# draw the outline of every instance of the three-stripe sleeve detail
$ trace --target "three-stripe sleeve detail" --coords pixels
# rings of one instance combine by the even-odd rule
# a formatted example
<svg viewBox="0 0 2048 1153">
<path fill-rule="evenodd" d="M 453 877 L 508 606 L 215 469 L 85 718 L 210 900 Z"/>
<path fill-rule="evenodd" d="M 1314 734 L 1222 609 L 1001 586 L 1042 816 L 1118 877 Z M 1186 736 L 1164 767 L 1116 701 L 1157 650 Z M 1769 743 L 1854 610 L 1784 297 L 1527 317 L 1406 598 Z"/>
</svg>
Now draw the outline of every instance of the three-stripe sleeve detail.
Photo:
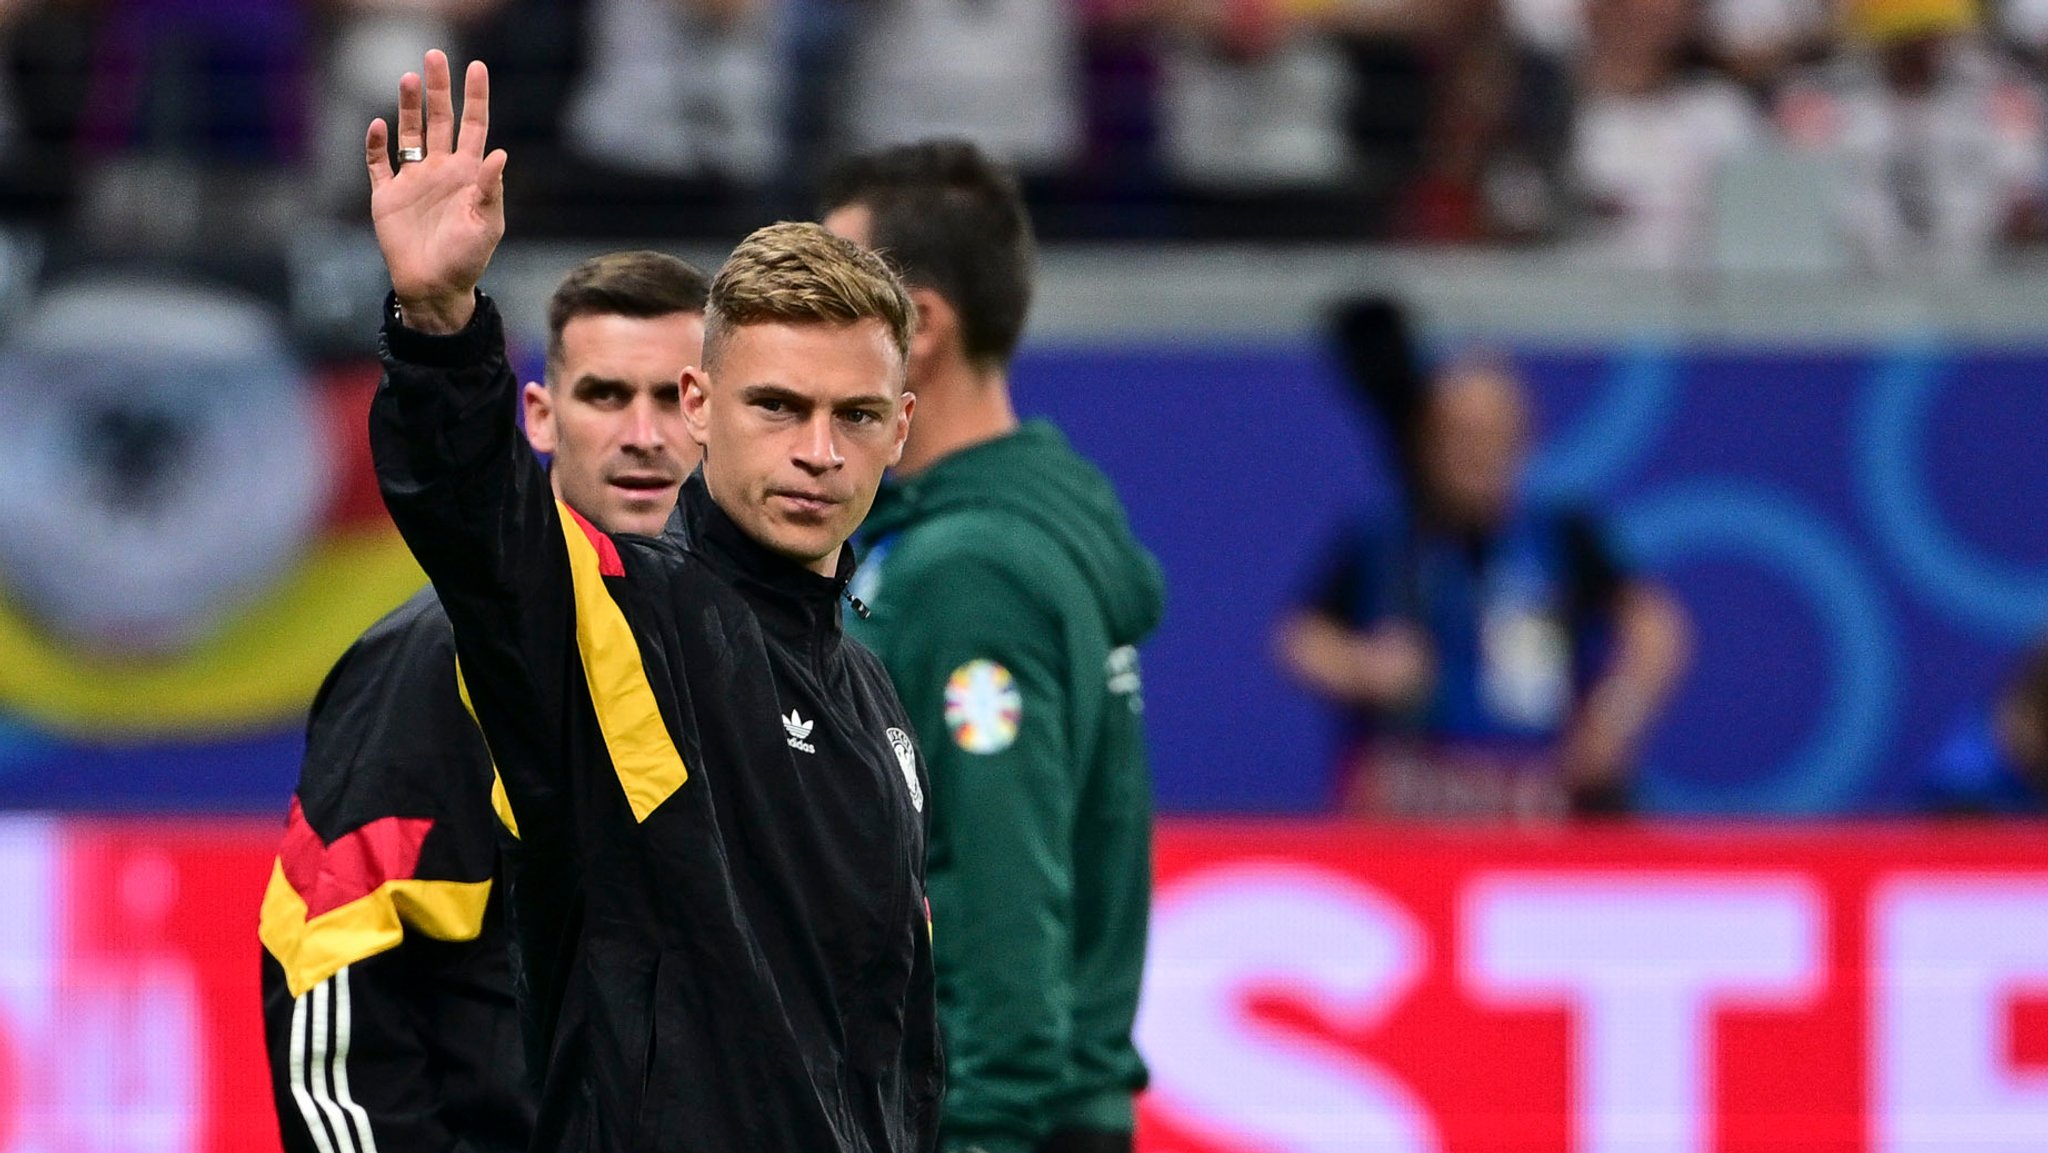
<svg viewBox="0 0 2048 1153">
<path fill-rule="evenodd" d="M 291 1028 L 289 1070 L 291 1095 L 319 1153 L 377 1153 L 377 1145 L 367 1113 L 353 1097 L 347 1071 L 354 1026 L 349 987 L 350 969 L 346 966 L 295 998 Z"/>
</svg>

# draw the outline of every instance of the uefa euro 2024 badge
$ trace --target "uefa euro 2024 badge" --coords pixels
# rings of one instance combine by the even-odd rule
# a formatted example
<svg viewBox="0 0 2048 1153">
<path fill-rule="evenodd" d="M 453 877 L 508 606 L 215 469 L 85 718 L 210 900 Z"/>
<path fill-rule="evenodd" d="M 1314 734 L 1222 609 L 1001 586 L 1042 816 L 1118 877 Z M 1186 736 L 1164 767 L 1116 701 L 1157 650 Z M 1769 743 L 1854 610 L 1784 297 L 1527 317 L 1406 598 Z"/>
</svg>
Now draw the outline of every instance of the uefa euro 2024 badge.
<svg viewBox="0 0 2048 1153">
<path fill-rule="evenodd" d="M 971 754 L 986 755 L 1002 752 L 1015 742 L 1021 720 L 1022 698 L 1011 672 L 999 662 L 979 657 L 961 664 L 949 676 L 945 691 L 944 718 L 954 744 Z"/>
</svg>

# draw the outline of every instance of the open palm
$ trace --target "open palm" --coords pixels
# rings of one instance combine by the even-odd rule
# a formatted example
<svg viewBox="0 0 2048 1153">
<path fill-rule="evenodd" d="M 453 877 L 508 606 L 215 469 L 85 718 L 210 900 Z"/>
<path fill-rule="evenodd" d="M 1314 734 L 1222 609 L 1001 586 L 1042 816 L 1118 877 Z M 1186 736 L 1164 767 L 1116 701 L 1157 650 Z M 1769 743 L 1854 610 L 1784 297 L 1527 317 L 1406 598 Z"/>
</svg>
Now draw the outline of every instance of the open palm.
<svg viewBox="0 0 2048 1153">
<path fill-rule="evenodd" d="M 397 134 L 399 148 L 424 148 L 424 158 L 405 162 L 394 172 L 388 156 L 387 128 L 382 118 L 371 121 L 366 140 L 373 226 L 398 299 L 409 310 L 454 310 L 465 320 L 470 299 L 504 233 L 503 186 L 504 150 L 485 153 L 489 114 L 489 76 L 482 62 L 471 62 L 466 73 L 462 117 L 458 128 L 454 113 L 448 58 L 437 50 L 426 54 L 423 77 L 408 72 L 401 80 Z"/>
</svg>

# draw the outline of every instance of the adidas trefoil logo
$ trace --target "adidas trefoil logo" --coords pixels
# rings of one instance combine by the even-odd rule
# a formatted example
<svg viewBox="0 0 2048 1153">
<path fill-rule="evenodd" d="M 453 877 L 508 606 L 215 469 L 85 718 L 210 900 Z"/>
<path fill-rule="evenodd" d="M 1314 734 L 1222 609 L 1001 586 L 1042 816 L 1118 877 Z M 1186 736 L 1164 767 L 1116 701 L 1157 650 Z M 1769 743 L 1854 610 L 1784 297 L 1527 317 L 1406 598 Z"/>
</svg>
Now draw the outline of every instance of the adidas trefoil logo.
<svg viewBox="0 0 2048 1153">
<path fill-rule="evenodd" d="M 791 713 L 781 718 L 781 722 L 788 736 L 787 743 L 789 747 L 808 753 L 815 754 L 815 747 L 808 739 L 814 728 L 814 722 L 803 718 L 793 708 Z"/>
</svg>

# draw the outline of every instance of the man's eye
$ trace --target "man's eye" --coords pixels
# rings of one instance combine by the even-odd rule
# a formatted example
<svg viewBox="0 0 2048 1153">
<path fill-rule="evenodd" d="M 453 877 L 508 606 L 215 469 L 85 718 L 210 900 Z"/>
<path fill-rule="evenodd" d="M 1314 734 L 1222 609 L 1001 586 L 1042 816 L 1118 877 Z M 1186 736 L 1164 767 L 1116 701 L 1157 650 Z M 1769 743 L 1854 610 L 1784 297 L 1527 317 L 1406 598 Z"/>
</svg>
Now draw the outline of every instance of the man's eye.
<svg viewBox="0 0 2048 1153">
<path fill-rule="evenodd" d="M 880 415 L 870 410 L 851 410 L 842 414 L 842 418 L 852 423 L 863 425 L 874 423 L 880 419 Z"/>
</svg>

